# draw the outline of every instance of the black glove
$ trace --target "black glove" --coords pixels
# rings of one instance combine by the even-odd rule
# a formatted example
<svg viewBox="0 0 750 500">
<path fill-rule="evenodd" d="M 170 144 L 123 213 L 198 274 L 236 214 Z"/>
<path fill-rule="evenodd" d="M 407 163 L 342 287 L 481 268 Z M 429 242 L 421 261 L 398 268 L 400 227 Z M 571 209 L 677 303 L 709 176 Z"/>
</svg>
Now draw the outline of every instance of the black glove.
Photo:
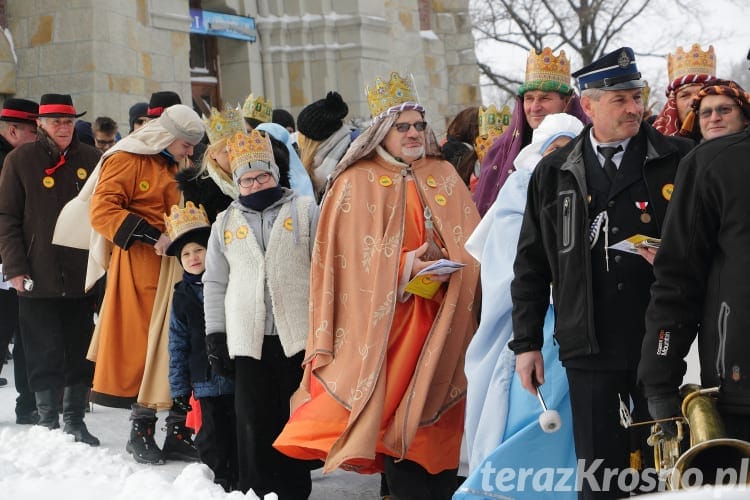
<svg viewBox="0 0 750 500">
<path fill-rule="evenodd" d="M 217 375 L 232 378 L 234 374 L 234 363 L 229 357 L 226 339 L 226 333 L 222 332 L 217 332 L 206 335 L 206 348 L 209 362 L 211 367 Z"/>
<path fill-rule="evenodd" d="M 192 406 L 190 404 L 189 400 L 189 396 L 178 396 L 173 399 L 173 403 L 172 408 L 179 411 L 183 413 L 187 413 L 192 410 Z"/>
<path fill-rule="evenodd" d="M 662 395 L 654 396 L 648 398 L 648 409 L 652 419 L 657 420 L 681 416 L 681 400 L 677 394 Z M 676 437 L 677 433 L 677 429 L 675 421 L 661 422 L 660 425 L 666 438 L 671 438 Z"/>
</svg>

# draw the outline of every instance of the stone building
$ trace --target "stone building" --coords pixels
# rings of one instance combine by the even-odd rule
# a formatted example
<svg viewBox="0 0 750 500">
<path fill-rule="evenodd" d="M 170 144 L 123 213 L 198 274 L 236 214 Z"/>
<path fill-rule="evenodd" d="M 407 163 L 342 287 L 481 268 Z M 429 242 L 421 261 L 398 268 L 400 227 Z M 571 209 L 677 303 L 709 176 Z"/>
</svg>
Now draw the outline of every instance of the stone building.
<svg viewBox="0 0 750 500">
<path fill-rule="evenodd" d="M 241 103 L 250 92 L 270 99 L 274 107 L 289 109 L 295 115 L 308 103 L 324 97 L 328 90 L 338 90 L 350 105 L 350 118 L 368 118 L 364 88 L 378 76 L 386 78 L 392 70 L 413 74 L 418 92 L 437 130 L 443 130 L 447 119 L 465 107 L 480 103 L 478 75 L 467 0 L 154 0 L 0 0 L 0 20 L 5 36 L 0 38 L 0 95 L 38 99 L 44 92 L 71 93 L 77 109 L 89 111 L 84 120 L 107 114 L 126 125 L 128 108 L 157 90 L 174 90 L 197 108 L 224 103 Z M 196 23 L 217 12 L 218 18 L 208 32 Z M 239 33 L 244 39 L 226 37 Z"/>
</svg>

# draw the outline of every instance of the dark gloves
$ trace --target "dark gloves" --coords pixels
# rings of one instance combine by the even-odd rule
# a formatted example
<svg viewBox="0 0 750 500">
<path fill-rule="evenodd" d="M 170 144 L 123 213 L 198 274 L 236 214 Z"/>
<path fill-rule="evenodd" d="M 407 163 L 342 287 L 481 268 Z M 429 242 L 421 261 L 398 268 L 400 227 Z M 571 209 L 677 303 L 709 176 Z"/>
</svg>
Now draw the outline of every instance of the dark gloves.
<svg viewBox="0 0 750 500">
<path fill-rule="evenodd" d="M 651 416 L 654 420 L 664 419 L 674 417 L 681 416 L 681 400 L 677 394 L 663 395 L 648 397 L 648 409 Z M 672 438 L 677 436 L 677 430 L 675 420 L 667 422 L 661 422 L 660 425 L 666 438 Z"/>
<path fill-rule="evenodd" d="M 189 400 L 190 400 L 190 396 L 178 396 L 173 399 L 173 403 L 172 408 L 186 414 L 192 410 Z"/>
<path fill-rule="evenodd" d="M 234 374 L 234 363 L 229 357 L 226 339 L 226 333 L 222 332 L 217 332 L 206 335 L 206 348 L 209 362 L 211 367 L 217 375 L 232 378 Z"/>
</svg>

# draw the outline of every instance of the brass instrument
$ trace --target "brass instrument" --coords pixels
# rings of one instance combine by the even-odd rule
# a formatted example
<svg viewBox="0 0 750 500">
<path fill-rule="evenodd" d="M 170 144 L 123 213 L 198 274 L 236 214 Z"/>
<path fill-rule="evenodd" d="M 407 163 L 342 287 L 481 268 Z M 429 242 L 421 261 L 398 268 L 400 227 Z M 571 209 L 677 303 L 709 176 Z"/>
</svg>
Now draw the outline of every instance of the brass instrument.
<svg viewBox="0 0 750 500">
<path fill-rule="evenodd" d="M 693 384 L 687 384 L 681 388 L 680 392 L 683 399 L 681 409 L 685 419 L 690 427 L 690 448 L 678 458 L 673 467 L 669 481 L 670 490 L 681 489 L 691 485 L 689 481 L 698 479 L 687 473 L 690 469 L 701 472 L 701 485 L 714 484 L 723 484 L 728 481 L 736 483 L 739 479 L 749 484 L 747 471 L 744 478 L 738 477 L 745 460 L 745 472 L 750 458 L 750 443 L 739 439 L 727 438 L 725 429 L 716 407 L 714 395 L 718 393 L 718 388 L 703 389 Z"/>
<path fill-rule="evenodd" d="M 750 443 L 739 439 L 727 438 L 725 428 L 717 410 L 714 397 L 718 392 L 718 388 L 703 389 L 695 384 L 687 384 L 680 388 L 680 395 L 683 399 L 681 409 L 683 416 L 665 419 L 634 423 L 626 416 L 621 416 L 621 421 L 624 427 L 652 424 L 651 431 L 647 443 L 654 448 L 654 456 L 655 468 L 661 481 L 665 479 L 670 490 L 677 490 L 692 486 L 698 481 L 701 485 L 728 484 L 736 484 L 738 480 L 750 485 L 750 475 L 747 468 L 750 463 Z M 683 438 L 683 423 L 688 423 L 690 430 L 690 449 L 680 454 L 680 443 Z M 677 436 L 668 438 L 663 432 L 661 424 L 673 420 L 677 427 Z"/>
</svg>

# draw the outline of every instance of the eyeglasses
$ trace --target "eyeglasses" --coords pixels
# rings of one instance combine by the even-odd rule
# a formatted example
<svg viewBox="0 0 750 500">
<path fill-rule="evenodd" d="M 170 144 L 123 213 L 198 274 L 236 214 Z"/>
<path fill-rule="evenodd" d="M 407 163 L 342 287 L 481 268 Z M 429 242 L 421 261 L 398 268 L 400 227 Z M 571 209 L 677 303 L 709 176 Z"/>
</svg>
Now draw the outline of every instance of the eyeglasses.
<svg viewBox="0 0 750 500">
<path fill-rule="evenodd" d="M 269 181 L 271 177 L 271 173 L 265 173 L 265 172 L 253 177 L 244 177 L 240 178 L 238 182 L 240 187 L 247 188 L 252 187 L 256 183 L 259 185 L 263 185 Z"/>
<path fill-rule="evenodd" d="M 420 132 L 424 131 L 427 125 L 427 121 L 419 121 L 412 123 L 395 123 L 392 127 L 396 129 L 399 133 L 406 133 L 413 126 L 416 131 Z"/>
<path fill-rule="evenodd" d="M 723 104 L 725 105 L 720 105 L 713 108 L 707 108 L 701 109 L 698 113 L 700 119 L 709 119 L 715 111 L 718 115 L 722 116 L 730 114 L 735 108 L 739 108 L 739 104 Z"/>
</svg>

